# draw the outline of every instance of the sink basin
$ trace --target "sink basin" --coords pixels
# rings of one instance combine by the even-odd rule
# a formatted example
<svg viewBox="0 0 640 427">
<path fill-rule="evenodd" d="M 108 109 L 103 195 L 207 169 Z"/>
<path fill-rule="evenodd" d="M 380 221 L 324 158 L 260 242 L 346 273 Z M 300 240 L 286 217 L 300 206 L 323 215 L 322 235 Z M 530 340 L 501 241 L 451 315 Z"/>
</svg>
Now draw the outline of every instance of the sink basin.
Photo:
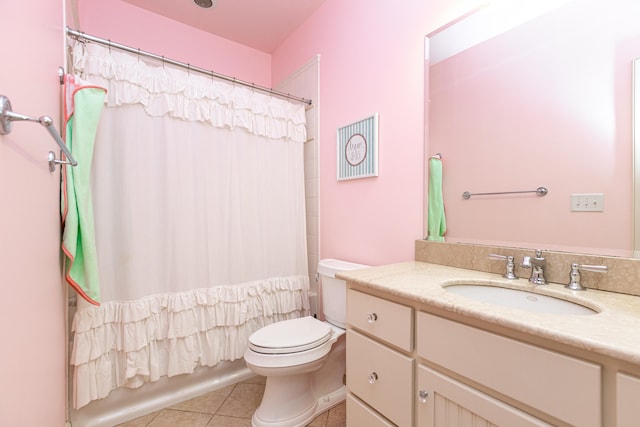
<svg viewBox="0 0 640 427">
<path fill-rule="evenodd" d="M 443 287 L 448 292 L 476 300 L 506 307 L 529 311 L 531 312 L 561 314 L 576 315 L 590 315 L 597 314 L 597 311 L 580 304 L 550 296 L 534 293 L 527 291 L 515 289 L 484 285 L 472 284 L 456 284 Z"/>
</svg>

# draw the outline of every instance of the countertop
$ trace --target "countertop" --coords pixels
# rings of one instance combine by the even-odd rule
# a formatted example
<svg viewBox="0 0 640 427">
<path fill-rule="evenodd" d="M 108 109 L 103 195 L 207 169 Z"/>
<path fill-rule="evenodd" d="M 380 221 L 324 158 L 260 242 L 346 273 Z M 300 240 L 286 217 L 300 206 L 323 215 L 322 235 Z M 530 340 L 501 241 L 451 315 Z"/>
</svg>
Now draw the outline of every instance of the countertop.
<svg viewBox="0 0 640 427">
<path fill-rule="evenodd" d="M 509 280 L 495 274 L 414 261 L 339 273 L 336 277 L 354 282 L 363 287 L 377 290 L 471 318 L 489 322 L 518 331 L 567 344 L 582 349 L 636 364 L 640 364 L 640 297 L 624 294 L 589 289 L 585 291 L 572 291 L 559 284 L 552 284 L 535 286 L 525 279 Z M 469 282 L 524 290 L 576 302 L 596 310 L 598 314 L 588 315 L 574 315 L 538 313 L 481 302 L 443 290 L 443 285 Z"/>
</svg>

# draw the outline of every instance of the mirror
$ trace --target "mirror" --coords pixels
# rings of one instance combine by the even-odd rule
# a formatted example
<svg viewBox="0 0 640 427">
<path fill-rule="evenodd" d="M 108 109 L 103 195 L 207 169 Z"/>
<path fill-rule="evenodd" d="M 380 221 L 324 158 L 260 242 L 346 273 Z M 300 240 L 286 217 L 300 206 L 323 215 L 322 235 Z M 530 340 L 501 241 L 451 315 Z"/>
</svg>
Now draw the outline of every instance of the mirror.
<svg viewBox="0 0 640 427">
<path fill-rule="evenodd" d="M 428 36 L 428 56 L 425 62 L 426 157 L 441 152 L 443 165 L 443 191 L 447 224 L 446 241 L 533 248 L 628 257 L 633 255 L 633 134 L 632 130 L 633 60 L 640 55 L 640 3 L 635 0 L 570 0 L 552 10 L 538 11 L 535 19 L 522 18 L 518 24 L 478 42 L 482 28 L 497 28 L 494 2 Z M 571 195 L 603 195 L 602 212 L 573 212 L 581 202 Z M 532 191 L 545 186 L 549 194 L 524 193 L 462 197 L 463 192 L 478 193 Z M 472 41 L 472 47 L 463 46 L 448 54 L 444 51 L 465 38 Z M 482 14 L 489 15 L 482 24 Z"/>
</svg>

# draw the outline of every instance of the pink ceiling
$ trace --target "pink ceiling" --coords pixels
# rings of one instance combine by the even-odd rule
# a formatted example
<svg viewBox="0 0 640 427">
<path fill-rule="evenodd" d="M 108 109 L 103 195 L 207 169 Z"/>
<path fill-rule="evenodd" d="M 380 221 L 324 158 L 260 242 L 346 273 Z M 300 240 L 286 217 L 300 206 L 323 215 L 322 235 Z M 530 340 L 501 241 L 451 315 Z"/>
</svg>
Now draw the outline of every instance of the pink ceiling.
<svg viewBox="0 0 640 427">
<path fill-rule="evenodd" d="M 207 9 L 197 6 L 193 0 L 123 0 L 128 3 L 208 32 L 267 53 L 273 52 L 283 40 L 307 19 L 326 0 L 218 0 L 215 6 Z"/>
</svg>

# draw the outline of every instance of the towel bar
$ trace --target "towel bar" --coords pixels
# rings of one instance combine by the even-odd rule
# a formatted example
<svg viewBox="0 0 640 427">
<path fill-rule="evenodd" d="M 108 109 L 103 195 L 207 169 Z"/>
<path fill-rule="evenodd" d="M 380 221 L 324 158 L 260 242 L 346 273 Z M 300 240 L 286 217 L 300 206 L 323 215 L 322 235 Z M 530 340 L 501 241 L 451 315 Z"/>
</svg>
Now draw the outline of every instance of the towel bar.
<svg viewBox="0 0 640 427">
<path fill-rule="evenodd" d="M 50 171 L 53 172 L 56 164 L 68 164 L 75 166 L 78 164 L 71 154 L 66 145 L 61 138 L 60 135 L 53 125 L 53 121 L 50 116 L 33 117 L 20 114 L 13 112 L 10 101 L 6 96 L 0 94 L 0 135 L 6 135 L 10 133 L 12 129 L 12 121 L 25 121 L 36 122 L 44 126 L 66 156 L 69 161 L 59 160 L 55 159 L 55 153 L 49 152 L 48 158 Z"/>
<path fill-rule="evenodd" d="M 548 192 L 547 187 L 539 187 L 535 190 L 520 191 L 498 192 L 476 193 L 472 193 L 465 191 L 462 195 L 463 199 L 468 199 L 472 196 L 496 195 L 510 194 L 529 193 L 535 193 L 539 196 L 545 196 Z"/>
</svg>

